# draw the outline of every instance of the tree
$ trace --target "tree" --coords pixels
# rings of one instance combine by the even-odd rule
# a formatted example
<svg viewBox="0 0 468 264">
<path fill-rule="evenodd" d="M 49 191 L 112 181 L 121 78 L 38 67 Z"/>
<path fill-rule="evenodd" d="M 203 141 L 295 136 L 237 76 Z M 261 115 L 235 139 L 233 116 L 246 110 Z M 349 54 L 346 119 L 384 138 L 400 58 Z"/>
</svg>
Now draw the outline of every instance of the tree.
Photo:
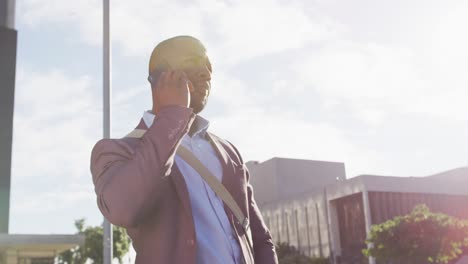
<svg viewBox="0 0 468 264">
<path fill-rule="evenodd" d="M 459 257 L 468 245 L 468 222 L 440 213 L 432 213 L 426 205 L 417 205 L 410 214 L 396 217 L 381 224 L 372 226 L 369 237 L 365 242 L 372 243 L 373 247 L 363 250 L 364 255 L 371 256 L 384 263 L 407 263 L 416 264 L 439 263 L 447 263 Z"/>
<path fill-rule="evenodd" d="M 102 254 L 103 250 L 103 231 L 102 226 L 91 226 L 85 227 L 85 219 L 80 219 L 75 221 L 75 226 L 78 232 L 77 233 L 85 236 L 85 242 L 83 246 L 74 248 L 63 252 L 59 255 L 58 262 L 60 264 L 84 264 L 89 259 L 98 264 L 103 263 L 103 258 Z M 114 258 L 117 258 L 121 264 L 122 262 L 122 258 L 129 251 L 130 240 L 126 233 L 125 229 L 121 227 L 113 226 L 113 252 Z"/>
<path fill-rule="evenodd" d="M 329 263 L 327 258 L 312 258 L 307 256 L 303 254 L 297 249 L 293 246 L 292 246 L 287 243 L 279 243 L 276 247 L 276 252 L 278 257 L 279 263 L 280 264 L 327 264 Z"/>
</svg>

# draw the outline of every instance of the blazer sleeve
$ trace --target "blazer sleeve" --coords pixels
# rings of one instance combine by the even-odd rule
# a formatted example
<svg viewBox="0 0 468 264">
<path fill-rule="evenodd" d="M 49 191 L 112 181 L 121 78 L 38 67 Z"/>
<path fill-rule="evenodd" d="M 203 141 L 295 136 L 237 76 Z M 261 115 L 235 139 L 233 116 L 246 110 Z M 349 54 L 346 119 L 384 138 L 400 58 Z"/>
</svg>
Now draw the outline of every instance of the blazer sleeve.
<svg viewBox="0 0 468 264">
<path fill-rule="evenodd" d="M 187 108 L 176 106 L 169 106 L 162 109 L 158 114 L 154 123 L 137 143 L 137 147 L 131 147 L 122 139 L 102 139 L 96 143 L 91 152 L 90 168 L 97 198 L 98 207 L 104 216 L 113 224 L 124 227 L 134 227 L 147 214 L 153 210 L 156 210 L 158 201 L 162 198 L 163 190 L 169 183 L 167 178 L 173 165 L 175 152 L 182 138 L 188 131 L 195 116 L 191 108 Z"/>
<path fill-rule="evenodd" d="M 247 175 L 247 188 L 249 217 L 253 243 L 254 256 L 256 264 L 278 264 L 278 260 L 276 252 L 274 243 L 270 232 L 264 221 L 261 213 L 258 207 L 254 197 L 254 191 L 252 186 L 249 181 L 250 177 L 248 169 L 243 162 L 242 158 L 238 150 L 233 144 L 229 142 L 229 143 L 235 151 Z"/>
</svg>

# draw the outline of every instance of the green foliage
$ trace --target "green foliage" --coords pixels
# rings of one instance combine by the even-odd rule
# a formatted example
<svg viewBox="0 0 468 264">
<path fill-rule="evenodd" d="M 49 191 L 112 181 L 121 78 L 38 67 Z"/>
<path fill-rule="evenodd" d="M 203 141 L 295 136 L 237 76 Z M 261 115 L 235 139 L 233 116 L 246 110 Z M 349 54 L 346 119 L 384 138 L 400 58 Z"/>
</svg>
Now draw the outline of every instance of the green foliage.
<svg viewBox="0 0 468 264">
<path fill-rule="evenodd" d="M 468 246 L 468 222 L 444 214 L 431 212 L 427 206 L 423 205 L 417 205 L 410 214 L 396 217 L 381 224 L 372 226 L 369 237 L 366 242 L 374 244 L 372 248 L 363 250 L 364 256 L 371 256 L 383 262 L 421 264 L 434 263 L 446 263 L 459 257 L 464 249 Z"/>
<path fill-rule="evenodd" d="M 93 263 L 103 263 L 103 228 L 99 226 L 92 227 L 92 226 L 85 227 L 85 219 L 80 219 L 75 221 L 75 226 L 78 232 L 77 233 L 85 236 L 85 241 L 84 246 L 71 249 L 64 252 L 59 255 L 58 262 L 60 264 L 84 264 L 89 259 L 93 261 Z M 126 233 L 125 229 L 121 227 L 113 226 L 113 252 L 114 258 L 117 258 L 121 264 L 123 256 L 128 252 L 130 244 L 130 240 Z"/>
<path fill-rule="evenodd" d="M 278 257 L 279 263 L 280 264 L 329 264 L 329 262 L 327 258 L 311 258 L 302 254 L 302 253 L 293 246 L 290 245 L 286 243 L 279 243 L 276 247 L 276 252 Z"/>
</svg>

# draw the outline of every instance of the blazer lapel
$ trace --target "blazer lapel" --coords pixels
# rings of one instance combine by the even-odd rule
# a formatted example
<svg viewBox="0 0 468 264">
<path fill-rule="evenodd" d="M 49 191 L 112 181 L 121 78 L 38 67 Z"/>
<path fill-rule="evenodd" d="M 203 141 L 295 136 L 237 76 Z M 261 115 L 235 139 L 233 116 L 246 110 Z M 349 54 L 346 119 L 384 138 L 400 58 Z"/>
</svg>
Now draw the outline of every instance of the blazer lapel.
<svg viewBox="0 0 468 264">
<path fill-rule="evenodd" d="M 243 212 L 244 216 L 248 217 L 247 210 L 248 206 L 245 194 L 242 190 L 241 178 L 236 175 L 237 170 L 235 166 L 241 166 L 243 165 L 236 164 L 229 156 L 226 151 L 218 141 L 207 132 L 207 137 L 218 154 L 223 166 L 223 176 L 222 183 L 232 196 Z M 238 222 L 230 208 L 224 203 L 224 209 L 233 228 L 239 240 L 240 245 L 243 257 L 244 257 L 244 263 L 250 264 L 254 263 L 254 258 L 251 251 L 248 246 L 247 237 L 242 227 L 241 223 Z"/>
<path fill-rule="evenodd" d="M 238 166 L 229 156 L 222 146 L 214 137 L 207 133 L 207 137 L 213 146 L 216 151 L 221 162 L 223 167 L 223 174 L 222 183 L 229 192 L 239 206 L 243 212 L 246 217 L 247 213 L 245 210 L 245 205 L 244 207 L 245 199 L 243 199 L 242 190 L 240 190 L 240 186 L 239 181 L 235 175 L 236 169 L 235 167 Z M 228 206 L 226 204 L 224 205 L 225 211 L 229 214 L 228 216 L 230 219 L 233 214 Z"/>
<path fill-rule="evenodd" d="M 192 211 L 190 203 L 188 190 L 184 179 L 175 161 L 174 162 L 172 168 L 171 167 L 172 171 L 170 177 L 174 184 L 176 191 L 183 206 L 188 215 L 189 219 L 193 219 L 192 215 Z M 139 123 L 136 128 L 137 129 L 142 129 L 147 130 L 148 128 L 145 123 L 143 119 L 142 117 Z"/>
</svg>

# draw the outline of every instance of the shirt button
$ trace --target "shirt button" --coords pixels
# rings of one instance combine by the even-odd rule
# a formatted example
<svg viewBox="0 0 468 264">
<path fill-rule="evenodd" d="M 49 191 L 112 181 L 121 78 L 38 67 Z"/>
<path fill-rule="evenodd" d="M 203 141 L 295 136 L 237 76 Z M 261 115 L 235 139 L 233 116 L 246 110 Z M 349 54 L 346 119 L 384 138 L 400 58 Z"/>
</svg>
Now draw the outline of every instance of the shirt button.
<svg viewBox="0 0 468 264">
<path fill-rule="evenodd" d="M 193 246 L 194 244 L 194 240 L 193 239 L 189 239 L 188 241 L 187 239 L 187 243 L 189 246 Z"/>
</svg>

